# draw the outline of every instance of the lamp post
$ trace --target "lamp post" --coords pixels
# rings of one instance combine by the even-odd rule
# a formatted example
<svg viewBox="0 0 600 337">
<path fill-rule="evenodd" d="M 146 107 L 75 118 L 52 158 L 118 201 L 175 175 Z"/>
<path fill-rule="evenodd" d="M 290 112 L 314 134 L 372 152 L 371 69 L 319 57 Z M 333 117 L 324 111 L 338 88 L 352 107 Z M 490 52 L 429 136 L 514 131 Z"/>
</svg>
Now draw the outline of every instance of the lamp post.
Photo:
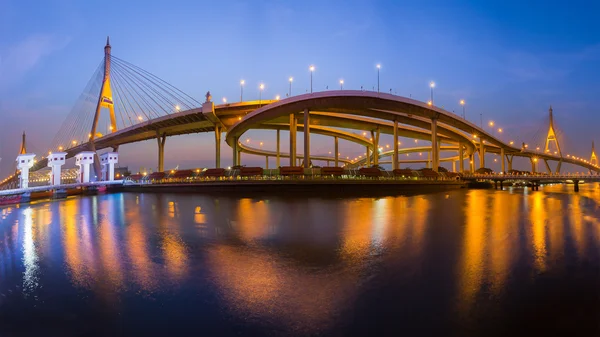
<svg viewBox="0 0 600 337">
<path fill-rule="evenodd" d="M 344 80 L 342 79 L 339 81 L 340 85 L 340 90 L 344 90 L 343 89 Z"/>
<path fill-rule="evenodd" d="M 463 99 L 464 100 L 460 100 L 460 105 L 462 106 L 463 114 L 463 119 L 466 119 L 465 114 L 465 100 Z"/>
<path fill-rule="evenodd" d="M 433 90 L 435 86 L 435 82 L 431 81 L 430 84 L 431 93 L 430 96 L 431 105 L 433 106 L 434 102 L 433 97 Z"/>
<path fill-rule="evenodd" d="M 264 84 L 261 83 L 259 86 L 259 107 L 261 106 L 262 96 L 262 92 L 264 88 Z"/>
<path fill-rule="evenodd" d="M 289 91 L 288 96 L 291 97 L 292 89 L 292 87 L 293 77 L 289 77 Z"/>
<path fill-rule="evenodd" d="M 243 100 L 243 87 L 245 83 L 244 79 L 243 81 L 242 79 L 240 82 L 240 102 L 244 101 Z"/>
<path fill-rule="evenodd" d="M 313 90 L 313 72 L 315 68 L 312 64 L 309 68 L 310 72 L 310 91 L 312 94 Z"/>
<path fill-rule="evenodd" d="M 381 65 L 379 64 L 376 65 L 377 69 L 377 80 L 378 86 L 377 84 L 378 92 L 379 94 L 380 90 L 380 71 Z"/>
</svg>

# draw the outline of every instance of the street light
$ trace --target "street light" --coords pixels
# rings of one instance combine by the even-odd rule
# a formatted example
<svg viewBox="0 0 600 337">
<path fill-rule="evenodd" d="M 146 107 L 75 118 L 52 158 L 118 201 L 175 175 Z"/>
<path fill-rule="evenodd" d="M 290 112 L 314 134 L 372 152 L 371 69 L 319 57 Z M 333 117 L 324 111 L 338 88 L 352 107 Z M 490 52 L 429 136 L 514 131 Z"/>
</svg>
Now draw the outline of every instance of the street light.
<svg viewBox="0 0 600 337">
<path fill-rule="evenodd" d="M 312 65 L 309 67 L 310 73 L 310 91 L 312 94 L 313 90 L 313 73 L 315 69 L 314 65 Z"/>
<path fill-rule="evenodd" d="M 460 105 L 462 106 L 463 112 L 463 119 L 466 119 L 465 114 L 465 100 L 463 99 L 460 100 Z"/>
<path fill-rule="evenodd" d="M 280 95 L 276 95 L 275 98 L 275 100 L 278 100 L 276 101 L 280 100 Z"/>
<path fill-rule="evenodd" d="M 288 96 L 291 97 L 292 89 L 292 87 L 293 77 L 289 77 L 289 91 Z"/>
<path fill-rule="evenodd" d="M 264 84 L 261 83 L 259 86 L 259 107 L 261 106 L 262 94 L 262 92 L 264 88 Z"/>
<path fill-rule="evenodd" d="M 244 101 L 243 100 L 243 87 L 245 83 L 245 80 L 241 80 L 240 83 L 240 102 Z"/>
<path fill-rule="evenodd" d="M 227 101 L 226 97 L 223 97 L 222 99 L 223 103 L 227 103 Z"/>
<path fill-rule="evenodd" d="M 344 80 L 342 79 L 341 78 L 339 82 L 340 84 L 340 90 L 344 90 L 343 89 Z"/>
<path fill-rule="evenodd" d="M 379 64 L 376 65 L 377 69 L 377 73 L 378 93 L 380 92 L 380 71 L 381 65 Z"/>
<path fill-rule="evenodd" d="M 433 90 L 435 86 L 435 82 L 431 81 L 430 84 L 431 94 L 430 98 L 431 104 L 432 106 L 434 101 L 433 98 Z"/>
<path fill-rule="evenodd" d="M 177 105 L 175 107 L 176 112 L 179 112 L 180 111 L 180 107 L 181 106 Z"/>
</svg>

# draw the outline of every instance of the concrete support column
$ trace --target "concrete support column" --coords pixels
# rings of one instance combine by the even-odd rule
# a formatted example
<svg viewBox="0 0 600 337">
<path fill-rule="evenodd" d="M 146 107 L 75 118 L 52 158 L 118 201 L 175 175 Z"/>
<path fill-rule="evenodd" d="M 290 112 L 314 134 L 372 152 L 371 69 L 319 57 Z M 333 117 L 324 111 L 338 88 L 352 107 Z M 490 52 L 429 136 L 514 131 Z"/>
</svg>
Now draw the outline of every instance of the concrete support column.
<svg viewBox="0 0 600 337">
<path fill-rule="evenodd" d="M 557 165 L 556 172 L 558 175 L 560 172 L 561 167 L 562 163 L 562 159 L 560 160 L 559 161 Z"/>
<path fill-rule="evenodd" d="M 296 166 L 296 118 L 294 114 L 290 114 L 289 118 L 290 118 L 289 124 L 290 128 L 290 152 L 289 150 L 290 158 L 290 166 Z"/>
<path fill-rule="evenodd" d="M 370 157 L 371 156 L 370 151 L 370 149 L 367 145 L 366 150 L 366 167 L 371 166 L 371 162 Z"/>
<path fill-rule="evenodd" d="M 501 148 L 500 152 L 501 160 L 501 171 L 504 173 L 506 173 L 505 166 L 505 152 L 504 148 Z"/>
<path fill-rule="evenodd" d="M 379 157 L 379 144 L 380 128 L 378 127 L 377 126 L 376 130 L 371 130 L 371 134 L 373 142 L 374 147 L 373 154 L 373 165 L 378 165 Z"/>
<path fill-rule="evenodd" d="M 399 153 L 398 136 L 398 121 L 394 120 L 393 140 L 394 142 L 393 152 L 394 150 L 393 157 L 393 161 L 392 168 L 395 169 L 399 169 Z"/>
<path fill-rule="evenodd" d="M 276 132 L 276 166 L 277 168 L 280 167 L 280 129 L 277 129 Z"/>
<path fill-rule="evenodd" d="M 483 141 L 483 139 L 481 139 L 480 147 L 479 151 L 480 167 L 480 168 L 484 168 L 485 166 L 485 149 Z"/>
<path fill-rule="evenodd" d="M 437 126 L 437 119 L 432 117 L 431 122 L 431 142 L 432 152 L 431 161 L 432 169 L 436 172 L 438 171 L 439 163 L 439 149 L 438 145 Z"/>
<path fill-rule="evenodd" d="M 241 152 L 238 148 L 237 155 L 237 165 L 242 165 L 241 158 Z"/>
<path fill-rule="evenodd" d="M 452 161 L 452 172 L 456 172 L 456 162 L 454 161 Z"/>
<path fill-rule="evenodd" d="M 511 156 L 507 155 L 506 157 L 508 165 L 508 171 L 512 171 L 513 168 L 512 167 L 513 156 Z"/>
<path fill-rule="evenodd" d="M 459 170 L 460 172 L 464 172 L 464 151 L 463 144 L 461 143 L 459 143 Z"/>
<path fill-rule="evenodd" d="M 214 134 L 215 132 L 215 166 L 216 168 L 220 168 L 220 161 L 221 135 L 221 128 L 218 124 L 217 126 L 216 124 Z"/>
<path fill-rule="evenodd" d="M 310 120 L 309 109 L 305 107 L 304 112 L 304 168 L 310 168 Z"/>
<path fill-rule="evenodd" d="M 166 139 L 166 134 L 160 135 L 159 131 L 156 131 L 158 148 L 158 169 L 159 173 L 164 171 L 164 150 Z"/>
<path fill-rule="evenodd" d="M 335 156 L 334 154 L 335 162 L 335 167 L 338 167 L 339 163 L 339 158 L 338 137 L 334 137 L 334 146 Z"/>
<path fill-rule="evenodd" d="M 536 167 L 537 169 L 537 160 L 536 162 L 535 158 L 530 158 L 530 159 L 532 166 L 532 173 L 536 173 L 537 172 Z"/>
<path fill-rule="evenodd" d="M 470 169 L 471 173 L 474 173 L 475 171 L 475 164 L 474 160 L 475 158 L 474 154 L 471 154 L 469 157 Z"/>
<path fill-rule="evenodd" d="M 233 166 L 235 166 L 240 165 L 239 161 L 238 144 L 239 137 L 234 137 L 233 139 L 232 152 L 233 150 L 232 158 Z"/>
<path fill-rule="evenodd" d="M 266 162 L 265 169 L 269 169 L 269 157 L 267 156 L 265 156 Z"/>
</svg>

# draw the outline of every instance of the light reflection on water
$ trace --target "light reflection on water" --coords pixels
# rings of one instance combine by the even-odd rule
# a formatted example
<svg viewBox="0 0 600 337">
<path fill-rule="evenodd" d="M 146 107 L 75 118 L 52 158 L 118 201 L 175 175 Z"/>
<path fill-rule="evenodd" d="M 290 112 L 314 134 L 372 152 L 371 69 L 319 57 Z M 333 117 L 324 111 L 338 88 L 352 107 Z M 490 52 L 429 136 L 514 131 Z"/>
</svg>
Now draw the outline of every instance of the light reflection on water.
<svg viewBox="0 0 600 337">
<path fill-rule="evenodd" d="M 71 322 L 51 325 L 56 329 L 93 329 L 98 327 L 154 334 L 157 327 L 176 321 L 172 330 L 194 327 L 201 316 L 208 332 L 292 334 L 327 334 L 334 331 L 342 335 L 377 333 L 383 331 L 418 331 L 423 334 L 449 331 L 459 333 L 507 328 L 506 321 L 514 320 L 510 308 L 520 306 L 518 293 L 536 296 L 539 282 L 562 282 L 572 274 L 594 275 L 586 266 L 599 263 L 599 186 L 589 184 L 576 195 L 566 186 L 544 187 L 540 192 L 472 190 L 380 198 L 265 197 L 243 198 L 164 194 L 125 194 L 103 195 L 0 209 L 0 330 L 36 329 L 19 324 L 24 317 L 41 319 L 53 313 L 53 320 Z"/>
</svg>

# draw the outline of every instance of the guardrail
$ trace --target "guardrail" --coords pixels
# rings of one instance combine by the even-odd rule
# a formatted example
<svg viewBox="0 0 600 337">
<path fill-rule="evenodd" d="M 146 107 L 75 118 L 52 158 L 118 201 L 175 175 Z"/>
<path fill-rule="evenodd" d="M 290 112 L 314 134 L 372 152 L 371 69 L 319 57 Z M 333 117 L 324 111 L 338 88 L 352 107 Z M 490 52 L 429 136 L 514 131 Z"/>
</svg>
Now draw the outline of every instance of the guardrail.
<svg viewBox="0 0 600 337">
<path fill-rule="evenodd" d="M 240 174 L 240 169 L 227 169 L 222 176 L 205 176 L 200 173 L 187 177 L 181 177 L 177 178 L 171 177 L 166 177 L 159 179 L 151 179 L 149 175 L 145 176 L 136 175 L 125 179 L 125 184 L 157 184 L 180 183 L 192 183 L 222 181 L 244 181 L 248 180 L 257 181 L 271 180 L 275 181 L 280 180 L 362 180 L 366 181 L 379 180 L 404 180 L 427 181 L 453 181 L 460 180 L 460 176 L 447 176 L 443 173 L 440 173 L 435 176 L 418 176 L 422 172 L 416 171 L 412 171 L 413 175 L 409 176 L 405 175 L 395 175 L 393 171 L 387 171 L 381 170 L 381 175 L 377 176 L 362 174 L 359 169 L 345 169 L 342 174 L 321 174 L 321 168 L 309 168 L 304 170 L 303 174 L 284 175 L 280 174 L 279 169 L 263 169 L 263 175 L 252 175 L 246 176 Z"/>
<path fill-rule="evenodd" d="M 464 174 L 462 179 L 477 179 L 504 180 L 508 179 L 525 180 L 560 180 L 583 179 L 593 179 L 600 180 L 600 175 L 579 175 L 575 174 L 557 175 L 530 174 L 517 175 L 505 174 L 507 175 L 499 174 L 492 175 L 490 174 Z"/>
</svg>

